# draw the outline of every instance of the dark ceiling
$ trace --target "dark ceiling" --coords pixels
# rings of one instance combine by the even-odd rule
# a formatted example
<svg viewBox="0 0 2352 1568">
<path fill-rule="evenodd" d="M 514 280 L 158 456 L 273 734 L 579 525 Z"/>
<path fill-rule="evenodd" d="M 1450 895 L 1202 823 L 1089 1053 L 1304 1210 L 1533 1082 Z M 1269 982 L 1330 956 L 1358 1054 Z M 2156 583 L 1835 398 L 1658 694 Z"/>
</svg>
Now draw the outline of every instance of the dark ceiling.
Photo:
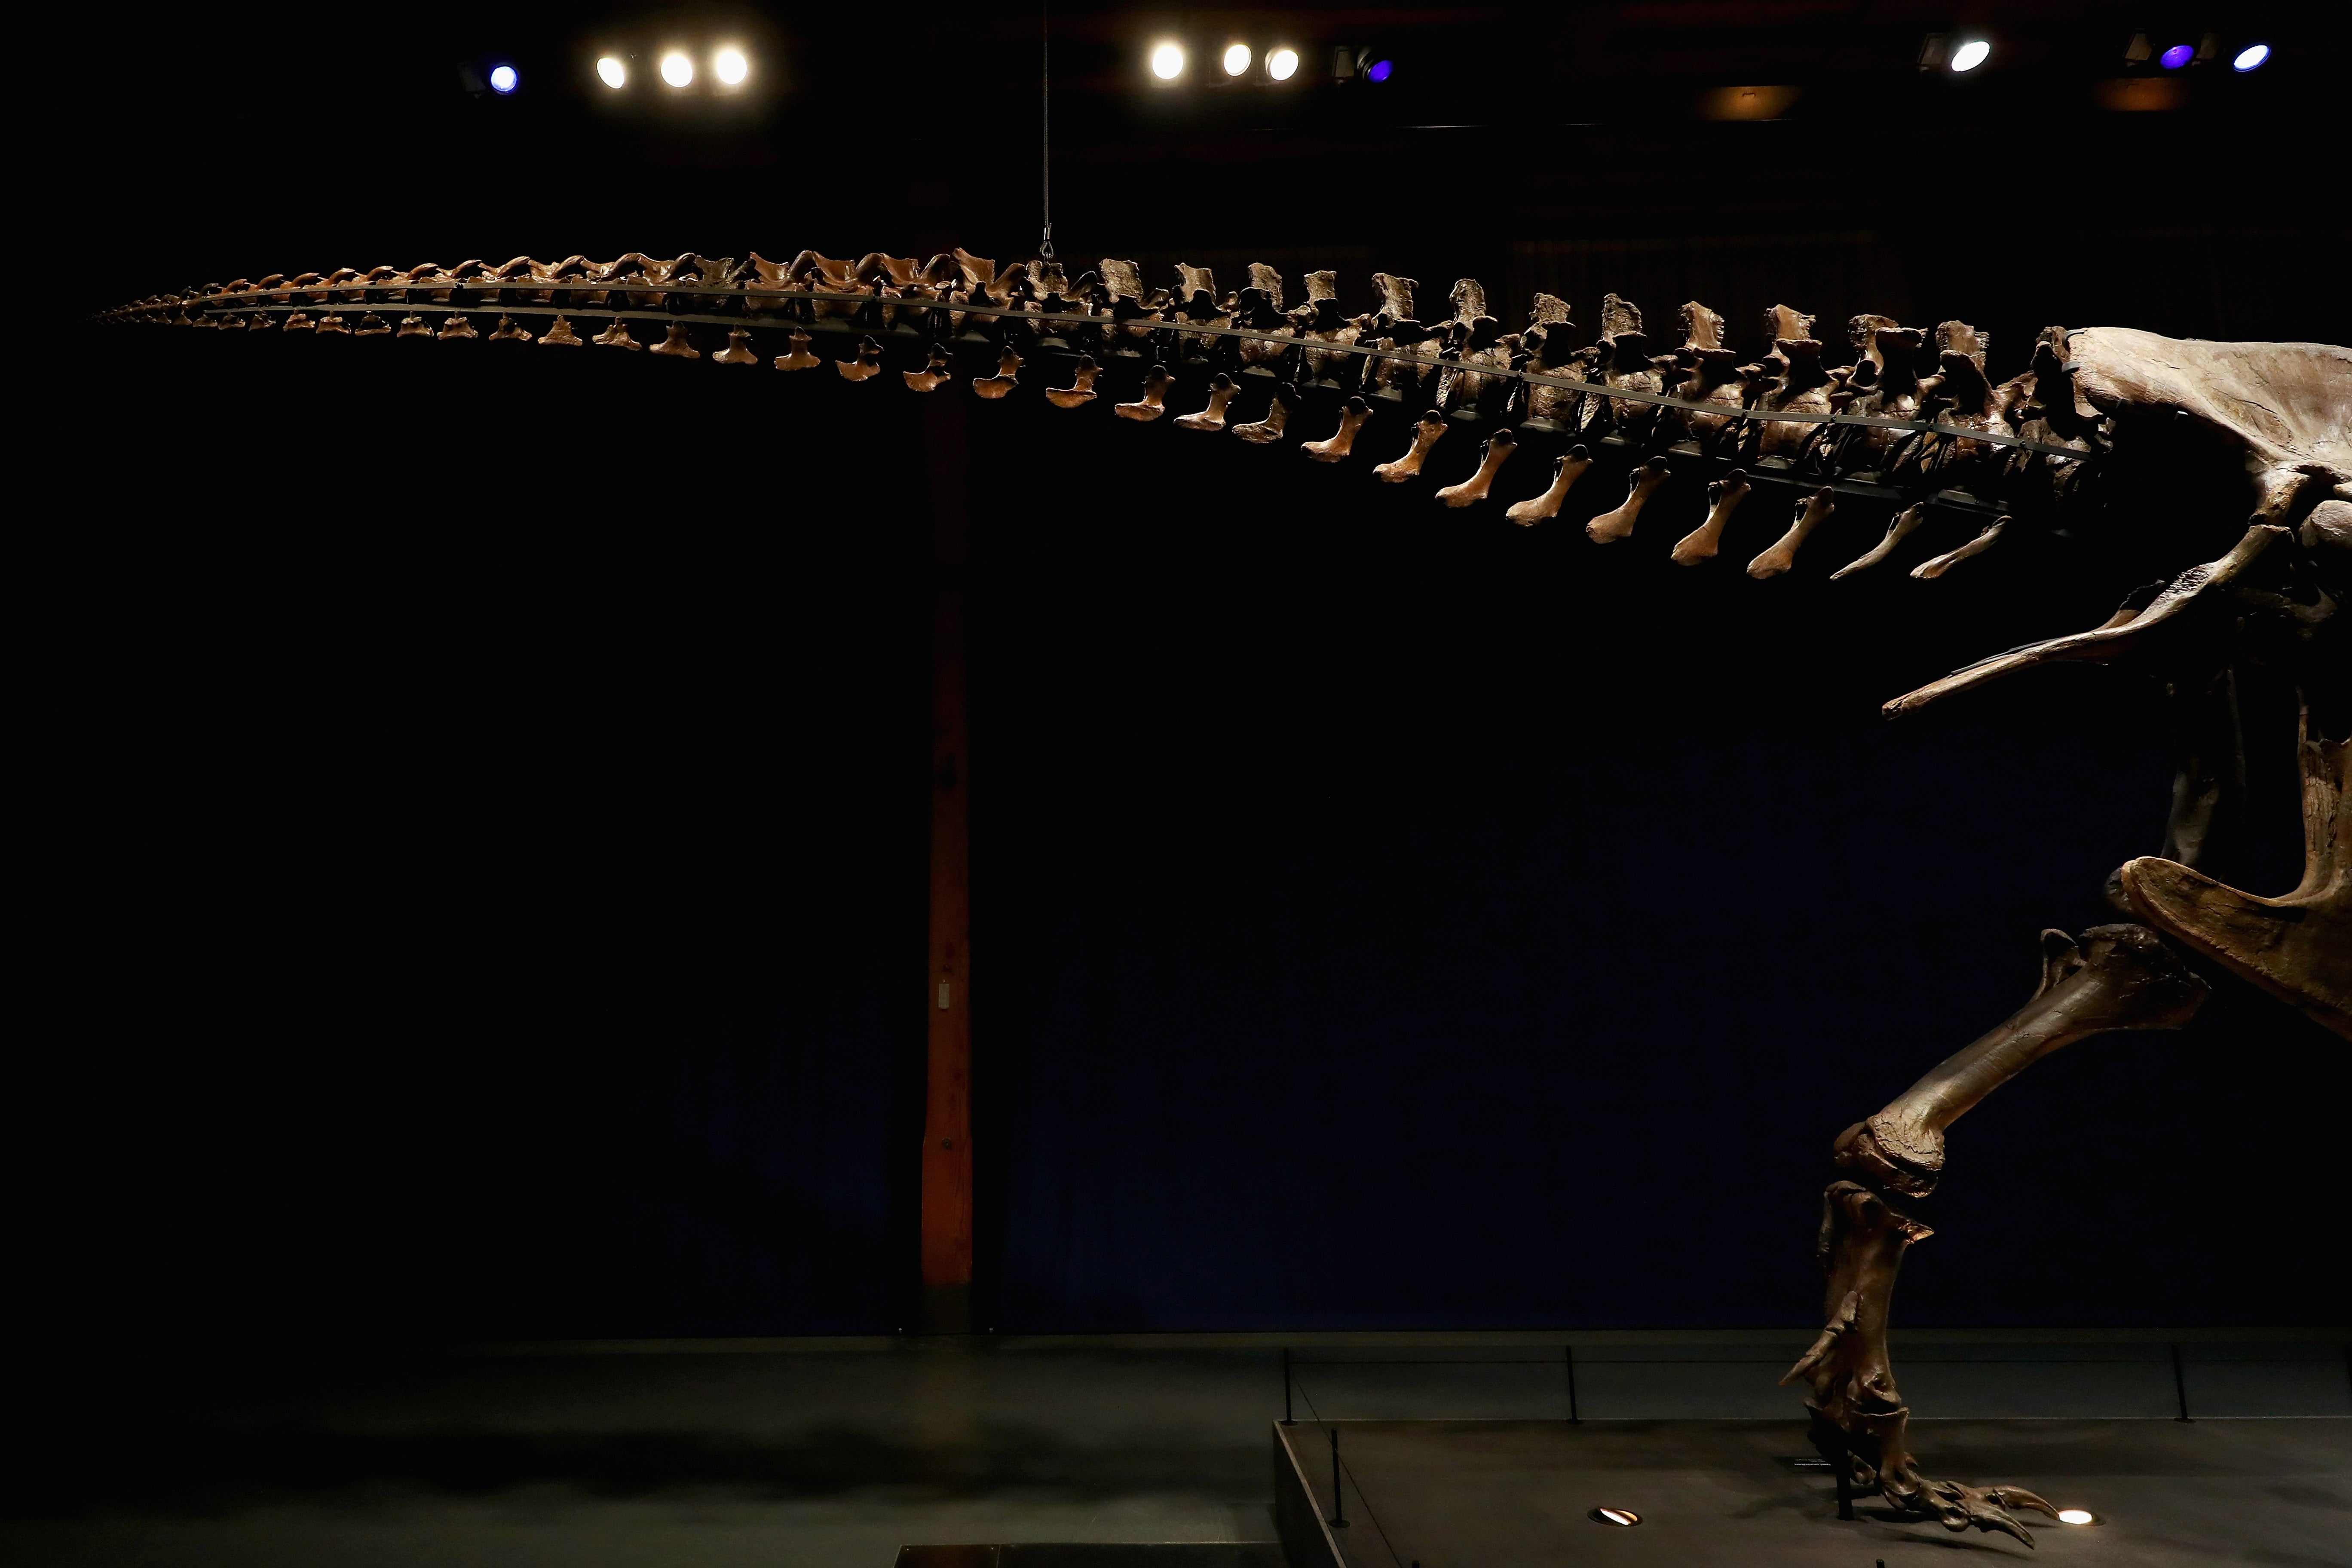
<svg viewBox="0 0 2352 1568">
<path fill-rule="evenodd" d="M 1894 235 L 1911 251 L 1954 246 L 1971 266 L 2029 269 L 2069 232 L 2097 235 L 2127 270 L 2156 258 L 2147 236 L 2182 229 L 2304 252 L 2335 222 L 2323 113 L 2347 41 L 2318 7 L 1883 0 L 1677 0 L 1527 5 L 1177 9 L 1055 0 L 1050 12 L 1055 236 L 1066 257 L 1265 248 L 1292 270 L 1320 251 L 1417 274 L 1507 273 L 1510 246 L 1606 237 L 1670 244 L 1727 235 Z M 927 252 L 956 243 L 1005 257 L 1034 250 L 1041 225 L 1041 6 L 879 8 L 662 4 L 570 7 L 488 3 L 434 12 L 358 8 L 127 25 L 113 88 L 82 106 L 53 168 L 86 255 L 89 306 L 217 275 L 525 253 Z M 741 41 L 755 68 L 740 93 L 671 92 L 654 80 L 653 57 L 673 45 L 704 55 L 721 39 Z M 1213 53 L 1232 39 L 1297 47 L 1305 63 L 1286 85 L 1210 86 Z M 2159 48 L 2214 33 L 2223 58 L 2175 74 L 2123 59 L 2136 30 Z M 1990 41 L 1992 58 L 1967 78 L 1917 64 L 1929 35 Z M 1192 46 L 1186 79 L 1155 87 L 1144 61 L 1159 38 Z M 1333 79 L 1338 48 L 1395 62 L 1386 83 Z M 604 49 L 638 57 L 628 89 L 601 87 L 593 62 Z M 2203 316 L 2147 322 L 2170 331 L 2260 331 L 2201 306 Z M 2277 51 L 2262 71 L 2233 74 L 2226 58 L 2257 37 Z M 499 62 L 521 75 L 510 98 L 478 89 Z M 2236 273 L 2199 291 L 2245 289 Z"/>
</svg>

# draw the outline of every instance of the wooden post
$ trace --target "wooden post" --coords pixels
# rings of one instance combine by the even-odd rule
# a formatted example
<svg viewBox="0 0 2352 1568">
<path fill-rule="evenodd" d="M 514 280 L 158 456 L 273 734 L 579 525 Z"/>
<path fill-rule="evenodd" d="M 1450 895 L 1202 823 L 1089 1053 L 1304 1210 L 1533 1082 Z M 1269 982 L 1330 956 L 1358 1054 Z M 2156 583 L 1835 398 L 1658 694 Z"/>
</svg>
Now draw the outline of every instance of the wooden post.
<svg viewBox="0 0 2352 1568">
<path fill-rule="evenodd" d="M 968 782 L 964 610 L 967 540 L 965 411 L 961 395 L 951 386 L 925 397 L 924 427 L 933 522 L 934 616 L 933 621 L 932 805 L 930 822 L 927 1089 L 920 1193 L 920 1265 L 923 1331 L 933 1334 L 971 1332 L 974 1214 L 971 1102 L 971 1065 Z"/>
</svg>

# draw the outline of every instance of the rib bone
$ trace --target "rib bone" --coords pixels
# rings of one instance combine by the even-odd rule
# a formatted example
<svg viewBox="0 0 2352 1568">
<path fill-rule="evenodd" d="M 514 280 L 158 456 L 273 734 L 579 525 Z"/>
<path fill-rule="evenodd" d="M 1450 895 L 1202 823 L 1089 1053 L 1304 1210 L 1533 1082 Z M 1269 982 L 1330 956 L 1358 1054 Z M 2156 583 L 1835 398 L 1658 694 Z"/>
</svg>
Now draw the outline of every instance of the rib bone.
<svg viewBox="0 0 2352 1568">
<path fill-rule="evenodd" d="M 1882 710 L 1889 719 L 1917 709 L 1943 696 L 1978 686 L 2013 671 L 2060 659 L 2110 660 L 2130 650 L 2205 593 L 2225 586 L 2242 575 L 2264 551 L 2289 533 L 2284 527 L 2257 522 L 2225 557 L 2185 571 L 2129 621 L 2113 622 L 2093 630 L 2045 641 L 1985 659 L 1888 702 Z"/>
</svg>

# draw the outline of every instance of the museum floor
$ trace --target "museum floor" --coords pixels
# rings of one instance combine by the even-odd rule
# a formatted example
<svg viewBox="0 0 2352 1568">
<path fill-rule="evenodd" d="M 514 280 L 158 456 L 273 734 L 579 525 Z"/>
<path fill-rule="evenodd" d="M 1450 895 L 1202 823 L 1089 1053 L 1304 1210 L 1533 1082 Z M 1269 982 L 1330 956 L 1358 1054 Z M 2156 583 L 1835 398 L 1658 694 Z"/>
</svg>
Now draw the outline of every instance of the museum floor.
<svg viewBox="0 0 2352 1568">
<path fill-rule="evenodd" d="M 903 1546 L 1041 1542 L 1270 1542 L 1269 1432 L 1282 1412 L 1284 1341 L 1271 1336 L 1162 1336 L 1123 1340 L 860 1341 L 512 1347 L 339 1369 L 47 1364 L 13 1423 L 16 1442 L 0 1557 L 12 1564 L 572 1568 L 686 1564 L 889 1568 Z M 2210 1559 L 2293 1567 L 2352 1563 L 2352 1364 L 2340 1334 L 2299 1331 L 2182 1338 L 2179 1348 L 2147 1334 L 1907 1334 L 1897 1342 L 1898 1366 L 1913 1405 L 1955 1424 L 1924 1423 L 1916 1443 L 1932 1472 L 1944 1446 L 1966 1472 L 1995 1420 L 2033 1417 L 2078 1453 L 2110 1453 L 2127 1478 L 2097 1501 L 2111 1511 L 2157 1506 L 2236 1551 Z M 1557 1334 L 1289 1336 L 1297 1432 L 1321 1421 L 1508 1422 L 1540 1444 L 1567 1430 L 1571 1368 L 1577 1412 L 1603 1444 L 1634 1442 L 1635 1423 L 1779 1420 L 1796 1413 L 1796 1396 L 1773 1384 L 1807 1336 L 1773 1332 L 1601 1334 Z M 1941 1563 L 1959 1542 L 1931 1524 L 1874 1521 L 1865 1508 L 1843 1562 Z M 1708 1440 L 1801 1453 L 1801 1420 L 1785 1428 L 1723 1426 Z M 2172 1452 L 2269 1456 L 2210 1486 Z M 1095 1568 L 1080 1555 L 1005 1552 L 1003 1568 Z M 1001 1554 L 920 1552 L 908 1563 L 984 1568 Z M 1216 1554 L 1216 1568 L 1262 1568 L 1265 1550 Z M 1966 1545 L 2029 1560 L 2014 1542 L 1970 1535 Z M 1391 1566 L 1368 1531 L 1349 1563 Z M 1793 1472 L 1770 1487 L 1827 1491 L 1827 1480 Z M 2174 1424 L 2182 1397 L 2209 1436 Z"/>
</svg>

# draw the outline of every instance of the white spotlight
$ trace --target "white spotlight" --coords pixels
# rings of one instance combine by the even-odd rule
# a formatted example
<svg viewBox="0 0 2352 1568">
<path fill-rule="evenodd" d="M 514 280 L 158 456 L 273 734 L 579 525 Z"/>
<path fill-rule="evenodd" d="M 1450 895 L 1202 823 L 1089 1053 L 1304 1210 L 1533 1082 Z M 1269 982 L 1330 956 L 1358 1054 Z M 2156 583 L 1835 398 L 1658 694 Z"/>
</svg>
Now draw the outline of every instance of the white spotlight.
<svg viewBox="0 0 2352 1568">
<path fill-rule="evenodd" d="M 618 89 L 625 85 L 627 79 L 627 70 L 623 61 L 616 57 L 608 55 L 600 58 L 596 63 L 596 71 L 600 79 L 610 89 Z"/>
<path fill-rule="evenodd" d="M 1985 62 L 1990 52 L 1990 43 L 1981 39 L 1973 39 L 1962 43 L 1954 51 L 1950 59 L 1950 68 L 1957 73 L 1964 73 L 1972 70 Z"/>
<path fill-rule="evenodd" d="M 749 68 L 748 58 L 740 49 L 730 47 L 720 50 L 714 56 L 712 63 L 714 73 L 720 82 L 728 86 L 739 86 L 747 79 Z"/>
<path fill-rule="evenodd" d="M 1185 56 L 1183 49 L 1175 43 L 1166 42 L 1154 47 L 1150 57 L 1150 68 L 1154 77 L 1164 81 L 1173 80 L 1184 70 Z"/>
<path fill-rule="evenodd" d="M 1276 81 L 1287 80 L 1297 72 L 1300 58 L 1295 50 L 1286 47 L 1274 49 L 1267 57 L 1266 64 L 1269 76 Z"/>
<path fill-rule="evenodd" d="M 1241 77 L 1248 71 L 1253 60 L 1253 53 L 1248 44 L 1234 43 L 1223 53 L 1222 61 L 1225 73 L 1231 77 Z"/>
<path fill-rule="evenodd" d="M 2271 49 L 2267 44 L 2257 43 L 2248 47 L 2237 54 L 2232 62 L 2233 69 L 2239 72 L 2248 72 L 2262 67 L 2270 57 Z"/>
<path fill-rule="evenodd" d="M 2063 1523 L 2070 1525 L 2090 1525 L 2097 1522 L 2096 1516 L 2089 1510 L 2081 1509 L 2065 1509 L 2059 1511 L 2057 1518 Z"/>
<path fill-rule="evenodd" d="M 502 95 L 512 94 L 519 83 L 518 73 L 511 65 L 500 64 L 490 70 L 488 82 L 493 90 Z"/>
<path fill-rule="evenodd" d="M 665 82 L 675 88 L 682 88 L 693 82 L 695 72 L 691 60 L 683 52 L 672 51 L 663 57 L 659 64 L 660 73 Z"/>
</svg>

